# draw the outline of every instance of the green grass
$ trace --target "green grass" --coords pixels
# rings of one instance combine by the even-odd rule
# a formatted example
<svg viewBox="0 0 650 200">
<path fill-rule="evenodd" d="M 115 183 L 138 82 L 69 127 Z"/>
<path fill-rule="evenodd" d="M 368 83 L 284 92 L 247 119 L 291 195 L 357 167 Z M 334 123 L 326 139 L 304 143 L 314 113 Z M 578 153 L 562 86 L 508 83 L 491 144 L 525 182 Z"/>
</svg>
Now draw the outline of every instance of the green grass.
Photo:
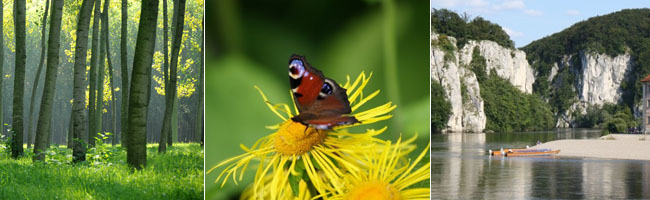
<svg viewBox="0 0 650 200">
<path fill-rule="evenodd" d="M 53 147 L 48 150 L 45 163 L 33 163 L 31 159 L 31 149 L 26 149 L 27 155 L 16 160 L 10 158 L 6 151 L 0 152 L 0 199 L 203 199 L 203 148 L 195 143 L 177 143 L 164 154 L 157 154 L 157 144 L 147 144 L 147 164 L 146 169 L 132 172 L 126 164 L 126 151 L 119 146 L 113 147 L 106 145 L 102 146 L 101 151 L 89 150 L 88 159 L 85 163 L 71 164 L 71 150 L 61 147 Z"/>
</svg>

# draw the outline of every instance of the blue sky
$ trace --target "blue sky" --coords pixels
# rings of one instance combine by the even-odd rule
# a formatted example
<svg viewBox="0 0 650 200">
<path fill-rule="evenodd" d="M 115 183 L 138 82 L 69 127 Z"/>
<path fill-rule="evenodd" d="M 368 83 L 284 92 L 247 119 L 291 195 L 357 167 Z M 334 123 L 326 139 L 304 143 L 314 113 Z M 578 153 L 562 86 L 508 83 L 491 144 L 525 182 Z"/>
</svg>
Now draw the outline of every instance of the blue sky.
<svg viewBox="0 0 650 200">
<path fill-rule="evenodd" d="M 578 22 L 585 20 L 591 17 L 603 15 L 628 8 L 646 8 L 650 6 L 650 2 L 642 0 L 535 0 L 430 0 L 431 4 L 431 8 L 445 8 L 456 12 L 460 14 L 464 12 L 468 14 L 472 17 L 480 16 L 492 22 L 500 25 L 510 36 L 515 43 L 515 47 L 521 47 L 526 45 L 533 41 L 563 30 Z"/>
</svg>

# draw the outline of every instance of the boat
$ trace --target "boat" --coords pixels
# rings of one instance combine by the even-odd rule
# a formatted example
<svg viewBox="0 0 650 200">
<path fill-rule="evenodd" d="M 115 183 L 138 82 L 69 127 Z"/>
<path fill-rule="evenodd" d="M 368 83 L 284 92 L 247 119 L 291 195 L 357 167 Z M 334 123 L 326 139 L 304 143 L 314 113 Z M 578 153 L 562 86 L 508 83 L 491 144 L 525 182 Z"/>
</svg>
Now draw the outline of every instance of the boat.
<svg viewBox="0 0 650 200">
<path fill-rule="evenodd" d="M 561 151 L 559 150 L 548 150 L 546 151 L 526 151 L 510 152 L 506 152 L 505 156 L 509 157 L 522 156 L 547 156 L 557 154 Z"/>
<path fill-rule="evenodd" d="M 501 149 L 499 150 L 490 150 L 488 151 L 490 155 L 495 156 L 502 156 L 506 154 L 507 152 L 511 152 L 527 150 L 528 149 Z"/>
<path fill-rule="evenodd" d="M 495 156 L 507 156 L 507 154 L 514 153 L 529 153 L 546 152 L 553 151 L 550 149 L 534 149 L 526 148 L 524 149 L 506 149 L 494 150 L 490 150 L 488 151 L 490 155 Z"/>
</svg>

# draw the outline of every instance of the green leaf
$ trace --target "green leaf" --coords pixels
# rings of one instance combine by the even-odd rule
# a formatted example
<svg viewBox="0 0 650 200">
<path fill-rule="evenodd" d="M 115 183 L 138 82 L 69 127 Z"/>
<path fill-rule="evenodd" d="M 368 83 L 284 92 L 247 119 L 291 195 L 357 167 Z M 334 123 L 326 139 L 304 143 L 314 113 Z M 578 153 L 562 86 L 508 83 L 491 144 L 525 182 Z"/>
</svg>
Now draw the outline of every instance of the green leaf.
<svg viewBox="0 0 650 200">
<path fill-rule="evenodd" d="M 289 184 L 291 188 L 294 195 L 294 196 L 298 196 L 299 194 L 299 183 L 302 178 L 305 171 L 304 167 L 302 170 L 295 170 L 299 173 L 295 175 L 290 175 L 288 181 L 289 179 Z"/>
<path fill-rule="evenodd" d="M 314 156 L 310 156 L 311 161 L 313 165 L 316 169 L 320 169 L 319 170 L 323 168 L 316 162 L 316 160 L 312 157 Z"/>
</svg>

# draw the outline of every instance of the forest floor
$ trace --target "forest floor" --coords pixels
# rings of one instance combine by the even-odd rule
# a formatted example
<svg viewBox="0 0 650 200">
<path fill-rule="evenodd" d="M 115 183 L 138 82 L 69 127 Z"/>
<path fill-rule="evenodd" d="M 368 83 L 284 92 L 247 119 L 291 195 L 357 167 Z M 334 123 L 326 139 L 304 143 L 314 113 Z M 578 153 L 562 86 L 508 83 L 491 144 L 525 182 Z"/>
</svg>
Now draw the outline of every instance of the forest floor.
<svg viewBox="0 0 650 200">
<path fill-rule="evenodd" d="M 79 164 L 72 164 L 72 151 L 62 146 L 48 149 L 45 163 L 33 163 L 31 159 L 32 148 L 24 150 L 27 155 L 16 160 L 10 158 L 7 149 L 0 148 L 0 199 L 203 199 L 203 183 L 204 153 L 203 148 L 197 143 L 177 143 L 167 149 L 167 154 L 157 154 L 158 144 L 147 144 L 147 167 L 143 170 L 134 172 L 126 165 L 126 150 L 119 146 L 102 145 L 88 150 L 87 161 Z"/>
</svg>

